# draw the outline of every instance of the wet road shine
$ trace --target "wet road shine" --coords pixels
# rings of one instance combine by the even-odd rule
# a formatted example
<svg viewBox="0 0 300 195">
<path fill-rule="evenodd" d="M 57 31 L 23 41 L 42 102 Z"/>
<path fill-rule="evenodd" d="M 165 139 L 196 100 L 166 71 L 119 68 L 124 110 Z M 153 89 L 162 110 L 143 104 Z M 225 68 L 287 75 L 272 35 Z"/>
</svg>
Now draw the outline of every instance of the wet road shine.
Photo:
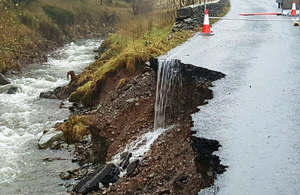
<svg viewBox="0 0 300 195">
<path fill-rule="evenodd" d="M 181 59 L 185 63 L 189 63 L 225 73 L 227 77 L 213 83 L 214 99 L 210 100 L 208 105 L 201 107 L 199 112 L 192 115 L 195 122 L 194 128 L 199 136 L 219 140 L 223 147 L 217 153 L 224 164 L 229 166 L 227 172 L 219 176 L 214 186 L 200 192 L 200 194 L 244 195 L 269 194 L 300 194 L 300 27 L 294 27 L 293 22 L 263 21 L 226 21 L 218 22 L 210 28 L 214 31 L 215 35 L 211 37 L 204 37 L 197 35 L 182 45 L 168 53 L 169 57 Z M 239 13 L 264 12 L 278 12 L 277 4 L 272 0 L 251 1 L 231 0 L 231 10 L 227 17 L 241 17 Z M 247 18 L 266 18 L 287 19 L 283 16 L 251 16 Z"/>
</svg>

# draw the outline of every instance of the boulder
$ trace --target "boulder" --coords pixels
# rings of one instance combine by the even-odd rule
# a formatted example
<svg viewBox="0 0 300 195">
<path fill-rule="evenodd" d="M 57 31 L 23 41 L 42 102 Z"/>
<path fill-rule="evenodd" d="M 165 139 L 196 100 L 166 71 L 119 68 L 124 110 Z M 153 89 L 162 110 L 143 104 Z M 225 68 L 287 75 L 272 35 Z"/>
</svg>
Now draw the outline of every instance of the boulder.
<svg viewBox="0 0 300 195">
<path fill-rule="evenodd" d="M 126 169 L 129 164 L 129 161 L 132 156 L 132 153 L 126 152 L 121 154 L 121 158 L 122 162 L 121 161 L 120 167 L 123 167 L 121 168 Z"/>
<path fill-rule="evenodd" d="M 16 93 L 18 89 L 18 87 L 14 86 L 12 86 L 8 89 L 7 94 L 16 94 Z"/>
<path fill-rule="evenodd" d="M 125 174 L 129 176 L 133 174 L 135 170 L 138 166 L 140 162 L 139 159 L 134 160 L 132 163 L 130 163 L 127 168 L 127 170 L 126 168 L 127 174 Z"/>
<path fill-rule="evenodd" d="M 10 84 L 8 84 L 6 85 L 1 86 L 0 84 L 1 87 L 0 90 L 0 93 L 13 94 L 15 94 L 17 92 L 18 88 L 17 86 L 14 86 Z"/>
<path fill-rule="evenodd" d="M 54 92 L 50 91 L 46 92 L 44 92 L 40 93 L 40 94 L 39 98 L 52 99 L 57 99 L 56 94 L 55 96 Z"/>
<path fill-rule="evenodd" d="M 71 177 L 71 173 L 68 171 L 64 171 L 66 172 L 61 172 L 59 175 L 62 181 L 63 180 L 69 180 Z"/>
<path fill-rule="evenodd" d="M 51 99 L 64 99 L 68 98 L 69 94 L 70 94 L 66 87 L 58 87 L 53 90 L 54 91 L 49 91 L 40 93 L 40 98 Z"/>
<path fill-rule="evenodd" d="M 4 85 L 12 83 L 8 80 L 8 79 L 4 77 L 5 76 L 0 73 L 0 85 Z"/>
<path fill-rule="evenodd" d="M 58 88 L 54 89 L 54 91 L 53 91 L 57 98 L 60 99 L 65 99 L 69 97 L 70 93 L 67 89 L 66 87 L 56 87 Z"/>
<path fill-rule="evenodd" d="M 104 169 L 100 168 L 98 169 L 79 182 L 74 188 L 73 191 L 74 192 L 78 194 L 87 194 L 90 192 L 97 190 L 99 190 L 99 183 L 101 183 L 104 185 L 102 186 L 108 187 L 110 183 L 115 183 L 119 178 L 120 171 L 118 167 L 114 164 L 112 163 L 107 165 L 103 168 Z"/>
<path fill-rule="evenodd" d="M 50 131 L 46 132 L 48 133 L 43 134 L 38 143 L 39 148 L 41 149 L 45 149 L 51 147 L 55 141 L 63 141 L 64 139 L 63 132 L 61 131 L 52 130 Z"/>
<path fill-rule="evenodd" d="M 193 14 L 193 9 L 190 7 L 186 7 L 184 8 L 178 9 L 177 12 L 177 19 L 183 19 L 191 17 Z"/>
</svg>

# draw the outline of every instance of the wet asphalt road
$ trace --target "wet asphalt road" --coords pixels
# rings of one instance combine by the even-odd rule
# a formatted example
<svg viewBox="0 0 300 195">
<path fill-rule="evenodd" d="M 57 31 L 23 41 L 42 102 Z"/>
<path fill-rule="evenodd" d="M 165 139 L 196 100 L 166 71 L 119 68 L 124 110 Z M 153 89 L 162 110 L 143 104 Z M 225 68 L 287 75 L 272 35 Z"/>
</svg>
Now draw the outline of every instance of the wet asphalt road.
<svg viewBox="0 0 300 195">
<path fill-rule="evenodd" d="M 208 105 L 202 106 L 200 111 L 192 116 L 195 123 L 194 128 L 199 136 L 219 140 L 223 147 L 216 154 L 220 156 L 222 163 L 229 166 L 228 170 L 218 178 L 214 186 L 199 193 L 202 194 L 250 195 L 259 194 L 300 194 L 300 27 L 294 27 L 293 22 L 257 21 L 228 21 L 222 20 L 211 27 L 215 34 L 211 37 L 204 37 L 200 35 L 196 35 L 190 40 L 170 52 L 168 57 L 181 59 L 185 63 L 189 63 L 199 66 L 223 72 L 228 76 L 214 83 L 214 99 L 210 100 Z M 239 13 L 264 12 L 280 12 L 274 0 L 262 0 L 258 1 L 248 0 L 231 0 L 231 10 L 227 17 L 242 17 Z M 287 19 L 283 16 L 262 16 L 258 18 L 266 18 Z"/>
</svg>

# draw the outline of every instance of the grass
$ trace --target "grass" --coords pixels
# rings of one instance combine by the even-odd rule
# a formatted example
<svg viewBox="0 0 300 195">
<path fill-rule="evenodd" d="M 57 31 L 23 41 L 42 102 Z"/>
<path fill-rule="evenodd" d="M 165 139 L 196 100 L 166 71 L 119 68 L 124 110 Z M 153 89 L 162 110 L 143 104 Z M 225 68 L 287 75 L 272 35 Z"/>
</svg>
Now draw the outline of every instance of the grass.
<svg viewBox="0 0 300 195">
<path fill-rule="evenodd" d="M 89 127 L 91 124 L 92 119 L 91 116 L 83 115 L 81 116 L 70 116 L 66 122 L 60 125 L 57 129 L 58 130 L 63 132 L 64 136 L 66 139 L 67 143 L 74 143 L 82 139 L 85 135 L 89 134 Z"/>
<path fill-rule="evenodd" d="M 72 101 L 76 96 L 76 101 L 80 101 L 85 105 L 91 105 L 96 102 L 95 100 L 95 96 L 89 94 L 95 94 L 95 90 L 99 91 L 96 86 L 102 79 L 106 79 L 105 75 L 111 71 L 118 69 L 125 69 L 134 72 L 152 57 L 160 56 L 166 54 L 171 49 L 179 45 L 191 37 L 194 32 L 202 29 L 198 28 L 193 31 L 181 31 L 172 33 L 172 38 L 168 38 L 171 33 L 174 19 L 168 10 L 157 10 L 148 14 L 128 17 L 127 20 L 122 20 L 122 23 L 117 24 L 119 30 L 116 34 L 111 34 L 102 44 L 100 49 L 101 51 L 101 55 L 99 59 L 84 71 L 81 75 L 82 76 L 91 78 L 89 82 L 83 86 L 84 89 L 91 90 L 83 93 L 81 87 L 76 90 L 71 96 Z M 219 16 L 224 16 L 229 10 L 231 5 L 227 5 L 224 10 Z M 212 25 L 218 20 L 211 20 Z M 88 100 L 87 96 L 92 98 Z"/>
<path fill-rule="evenodd" d="M 133 73 L 141 67 L 152 57 L 156 57 L 164 54 L 171 49 L 187 40 L 192 35 L 192 31 L 184 31 L 173 33 L 172 38 L 168 40 L 168 36 L 170 33 L 173 25 L 169 25 L 166 27 L 156 27 L 155 25 L 151 31 L 146 30 L 139 37 L 134 34 L 130 36 L 126 35 L 114 34 L 109 37 L 103 44 L 103 46 L 109 48 L 99 57 L 101 58 L 94 63 L 81 74 L 82 77 L 90 77 L 91 81 L 80 87 L 76 91 L 71 94 L 70 99 L 72 101 L 81 101 L 85 106 L 92 105 L 95 99 L 87 99 L 87 96 L 91 98 L 90 94 L 94 94 L 93 89 L 95 89 L 98 82 L 105 78 L 105 75 L 111 71 L 118 69 L 125 69 Z M 92 91 L 85 91 L 90 90 Z"/>
<path fill-rule="evenodd" d="M 124 69 L 133 73 L 141 67 L 152 57 L 160 56 L 167 53 L 171 49 L 181 44 L 193 35 L 196 31 L 203 30 L 199 28 L 194 31 L 182 31 L 171 33 L 174 19 L 171 14 L 163 10 L 164 11 L 156 11 L 143 16 L 133 16 L 129 17 L 121 23 L 117 24 L 119 30 L 116 34 L 111 34 L 102 44 L 100 50 L 100 58 L 84 70 L 81 74 L 79 80 L 85 80 L 83 78 L 89 78 L 88 82 L 82 84 L 76 91 L 71 94 L 70 99 L 72 101 L 81 101 L 85 106 L 89 106 L 98 101 L 99 101 L 99 89 L 97 89 L 97 84 L 108 77 L 105 76 L 110 72 Z M 119 79 L 115 88 L 117 89 L 121 87 L 127 82 L 127 77 Z M 226 14 L 230 7 L 226 7 L 222 16 Z M 67 134 L 66 135 L 72 137 L 67 139 L 75 140 L 72 134 Z M 67 132 L 77 131 L 79 130 L 70 130 Z M 168 38 L 170 34 L 172 34 L 172 38 Z M 217 21 L 211 21 L 212 24 Z"/>
<path fill-rule="evenodd" d="M 95 102 L 99 101 L 99 91 L 98 84 L 102 81 L 106 79 L 106 75 L 112 71 L 121 70 L 131 71 L 133 74 L 138 72 L 151 57 L 156 57 L 165 54 L 171 49 L 179 45 L 191 37 L 195 31 L 182 31 L 170 33 L 175 19 L 172 10 L 159 9 L 145 15 L 134 16 L 128 4 L 121 1 L 113 1 L 113 4 L 100 6 L 98 0 L 87 0 L 83 1 L 77 0 L 41 0 L 39 1 L 33 1 L 28 4 L 22 4 L 17 8 L 7 8 L 1 7 L 0 18 L 0 27 L 7 30 L 1 31 L 0 38 L 0 45 L 9 46 L 10 50 L 0 49 L 0 72 L 11 68 L 15 63 L 15 51 L 21 51 L 27 48 L 38 48 L 37 43 L 44 39 L 58 42 L 62 42 L 64 36 L 67 36 L 76 38 L 78 32 L 83 34 L 88 31 L 96 31 L 103 30 L 103 23 L 109 24 L 104 29 L 108 31 L 115 26 L 118 30 L 115 34 L 110 34 L 106 40 L 102 43 L 100 58 L 84 70 L 79 79 L 77 90 L 70 95 L 69 100 L 82 103 L 86 106 L 92 106 Z M 68 142 L 71 143 L 81 139 L 84 135 L 88 134 L 88 127 L 91 122 L 90 116 L 70 116 L 68 120 L 57 128 L 63 132 Z M 126 83 L 127 77 L 121 79 L 117 82 L 115 87 L 118 88 Z M 114 26 L 109 26 L 112 22 Z"/>
<path fill-rule="evenodd" d="M 114 0 L 112 4 L 108 4 L 100 5 L 99 0 L 50 0 L 25 0 L 16 5 L 9 3 L 11 1 L 0 0 L 0 72 L 4 72 L 17 66 L 16 58 L 17 56 L 21 59 L 29 58 L 43 47 L 48 48 L 49 45 L 61 44 L 67 39 L 79 38 L 98 35 L 99 36 L 104 35 L 112 30 L 115 23 L 119 18 L 127 18 L 130 14 L 130 5 L 120 0 Z"/>
</svg>

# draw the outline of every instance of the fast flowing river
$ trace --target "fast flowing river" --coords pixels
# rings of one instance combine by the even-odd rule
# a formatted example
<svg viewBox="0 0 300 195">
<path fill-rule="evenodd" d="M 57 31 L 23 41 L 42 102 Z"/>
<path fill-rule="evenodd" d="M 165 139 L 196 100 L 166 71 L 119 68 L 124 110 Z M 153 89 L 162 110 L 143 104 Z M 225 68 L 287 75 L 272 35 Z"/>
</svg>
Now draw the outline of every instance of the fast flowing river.
<svg viewBox="0 0 300 195">
<path fill-rule="evenodd" d="M 66 150 L 64 151 L 39 150 L 37 145 L 38 139 L 44 129 L 49 129 L 55 124 L 67 118 L 69 111 L 68 109 L 59 109 L 60 100 L 39 99 L 39 94 L 46 91 L 53 90 L 54 88 L 68 84 L 67 75 L 67 71 L 74 70 L 77 75 L 89 64 L 94 61 L 94 55 L 93 51 L 100 46 L 101 40 L 82 40 L 68 44 L 52 53 L 48 57 L 48 62 L 41 64 L 36 64 L 30 65 L 23 69 L 23 73 L 22 77 L 13 76 L 10 78 L 12 84 L 8 86 L 1 86 L 0 89 L 0 194 L 63 194 L 66 189 L 63 186 L 59 187 L 58 184 L 63 183 L 58 176 L 59 172 L 70 168 L 73 166 L 69 159 L 71 154 Z M 7 88 L 15 85 L 18 89 L 16 94 L 7 94 Z M 51 162 L 43 161 L 44 158 L 62 158 Z"/>
</svg>

